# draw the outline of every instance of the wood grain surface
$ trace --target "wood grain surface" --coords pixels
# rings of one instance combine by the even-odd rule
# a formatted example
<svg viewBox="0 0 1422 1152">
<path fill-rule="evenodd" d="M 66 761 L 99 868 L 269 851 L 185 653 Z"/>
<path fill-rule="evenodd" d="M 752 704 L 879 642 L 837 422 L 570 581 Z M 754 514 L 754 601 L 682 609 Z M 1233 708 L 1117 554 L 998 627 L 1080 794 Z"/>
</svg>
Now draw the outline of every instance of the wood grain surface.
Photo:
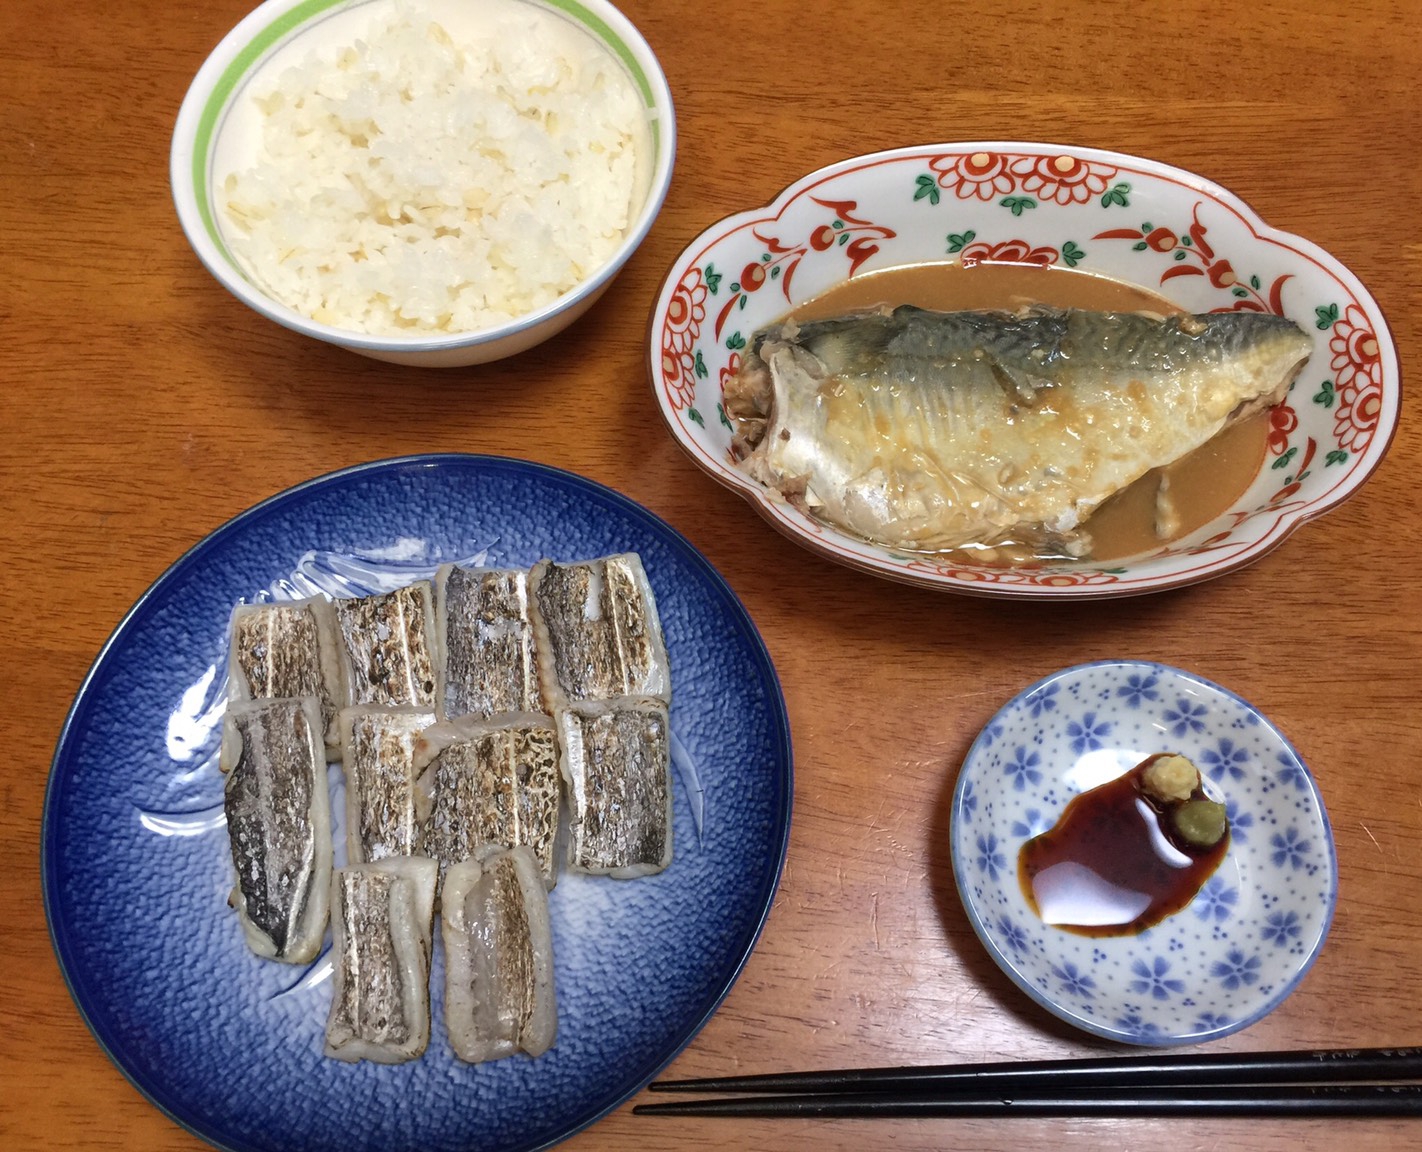
<svg viewBox="0 0 1422 1152">
<path fill-rule="evenodd" d="M 47 770 L 67 709 L 102 644 L 135 599 L 188 547 L 249 505 L 302 480 L 356 463 L 421 451 L 493 452 L 554 464 L 610 485 L 670 521 L 724 574 L 761 631 L 783 682 L 796 750 L 793 830 L 784 875 L 762 938 L 726 1002 L 670 1069 L 685 1076 L 831 1066 L 1058 1057 L 1117 1051 L 1057 1021 L 1019 994 L 976 941 L 955 892 L 947 850 L 950 796 L 960 763 L 979 727 L 1024 684 L 1065 665 L 1108 656 L 1160 659 L 1219 681 L 1262 708 L 1292 740 L 1317 776 L 1332 818 L 1342 885 L 1333 932 L 1307 979 L 1274 1014 L 1213 1046 L 1222 1050 L 1422 1043 L 1415 998 L 1422 981 L 1422 771 L 1419 767 L 1419 498 L 1422 441 L 1411 396 L 1389 456 L 1362 492 L 1250 568 L 1196 588 L 1111 603 L 1001 603 L 915 590 L 841 568 L 790 543 L 697 469 L 672 441 L 654 407 L 646 369 L 648 308 L 681 246 L 722 215 L 765 202 L 802 173 L 856 153 L 911 143 L 983 139 L 1051 140 L 1136 153 L 1202 173 L 1248 201 L 1271 224 L 1313 239 L 1364 279 L 1388 316 L 1406 371 L 1422 339 L 1420 27 L 1414 4 L 1196 0 L 1191 4 L 850 0 L 811 5 L 788 0 L 627 0 L 624 7 L 660 56 L 676 97 L 680 142 L 674 185 L 651 235 L 604 298 L 559 340 L 497 365 L 441 371 L 394 368 L 299 338 L 238 304 L 202 269 L 177 226 L 166 179 L 171 126 L 192 73 L 250 4 L 8 0 L 0 9 L 0 638 L 0 845 L 0 1148 L 178 1150 L 203 1146 L 141 1096 L 110 1062 L 79 1018 L 51 949 L 39 890 L 40 837 Z M 572 1149 L 1011 1149 L 1030 1148 L 1390 1149 L 1418 1143 L 1422 1130 L 1397 1121 L 675 1121 L 632 1116 L 629 1104 L 567 1142 Z"/>
</svg>

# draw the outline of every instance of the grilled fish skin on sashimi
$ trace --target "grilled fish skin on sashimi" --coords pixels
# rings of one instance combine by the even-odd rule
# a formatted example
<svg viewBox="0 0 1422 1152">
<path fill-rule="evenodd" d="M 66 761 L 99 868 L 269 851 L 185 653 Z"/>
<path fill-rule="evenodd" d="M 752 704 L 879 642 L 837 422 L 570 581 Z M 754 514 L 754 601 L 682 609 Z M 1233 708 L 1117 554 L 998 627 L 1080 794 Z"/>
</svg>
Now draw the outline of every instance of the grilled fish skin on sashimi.
<svg viewBox="0 0 1422 1152">
<path fill-rule="evenodd" d="M 327 1022 L 324 1054 L 342 1060 L 399 1063 L 418 1058 L 426 1049 L 430 1033 L 430 966 L 432 947 L 434 893 L 437 867 L 433 860 L 417 856 L 394 856 L 375 862 L 348 866 L 333 873 L 330 897 L 334 964 L 331 1007 Z"/>
<path fill-rule="evenodd" d="M 1032 308 L 1017 312 L 935 312 L 906 307 L 801 323 L 791 320 L 756 333 L 737 380 L 727 389 L 726 408 L 739 425 L 732 450 L 747 473 L 825 522 L 868 541 L 920 552 L 1043 537 L 1078 555 L 1088 546 L 1076 530 L 1103 501 L 1152 469 L 1180 459 L 1244 415 L 1279 402 L 1310 355 L 1312 339 L 1292 321 L 1275 315 L 1245 312 L 1169 316 Z"/>
<path fill-rule="evenodd" d="M 414 756 L 422 733 L 436 723 L 435 714 L 417 709 L 359 706 L 342 710 L 338 718 L 345 789 L 347 860 L 351 863 L 372 862 L 392 856 L 420 855 L 422 847 L 421 825 L 416 815 Z"/>
<path fill-rule="evenodd" d="M 437 642 L 434 625 L 433 582 L 424 579 L 383 593 L 333 600 L 333 608 L 346 663 L 350 705 L 408 706 L 433 709 L 436 702 Z"/>
<path fill-rule="evenodd" d="M 442 874 L 451 865 L 476 854 L 485 845 L 528 847 L 539 865 L 543 881 L 550 890 L 556 882 L 554 845 L 558 829 L 560 797 L 557 735 L 552 719 L 544 715 L 513 713 L 485 721 L 470 716 L 443 722 L 424 731 L 416 743 L 413 764 L 419 773 L 415 786 L 416 813 L 421 823 L 423 852 L 440 861 Z"/>
<path fill-rule="evenodd" d="M 558 1027 L 548 902 L 537 864 L 526 846 L 511 848 L 489 847 L 448 869 L 441 922 L 446 964 L 445 1019 L 450 1045 L 458 1058 L 469 1063 L 500 1059 L 521 1051 L 536 1057 L 553 1045 Z"/>
<path fill-rule="evenodd" d="M 324 754 L 320 700 L 312 697 L 230 702 L 225 717 L 218 764 L 225 774 L 224 807 L 236 882 L 229 901 L 237 912 L 248 944 L 258 955 L 298 965 L 313 960 L 319 952 L 327 924 L 332 851 L 326 758 Z"/>
<path fill-rule="evenodd" d="M 325 597 L 315 596 L 295 601 L 238 604 L 229 621 L 228 696 L 235 700 L 317 697 L 321 703 L 327 752 L 338 753 L 336 714 L 348 695 L 334 610 Z"/>
<path fill-rule="evenodd" d="M 540 711 L 542 703 L 529 607 L 527 573 L 522 570 L 476 569 L 447 563 L 438 569 L 435 579 L 437 646 L 442 659 L 438 699 L 441 718 L 450 719 L 468 715 L 486 718 L 506 713 L 523 713 Z"/>
<path fill-rule="evenodd" d="M 672 792 L 670 776 L 671 730 L 666 702 L 646 697 L 587 703 L 557 713 L 562 772 L 569 806 L 568 868 L 573 871 L 630 879 L 663 871 L 671 862 L 673 853 Z"/>
<path fill-rule="evenodd" d="M 551 711 L 585 701 L 614 699 L 625 695 L 648 695 L 670 702 L 670 670 L 655 597 L 639 556 L 633 552 L 566 564 L 545 559 L 534 565 L 528 576 L 529 602 L 546 710 Z"/>
</svg>

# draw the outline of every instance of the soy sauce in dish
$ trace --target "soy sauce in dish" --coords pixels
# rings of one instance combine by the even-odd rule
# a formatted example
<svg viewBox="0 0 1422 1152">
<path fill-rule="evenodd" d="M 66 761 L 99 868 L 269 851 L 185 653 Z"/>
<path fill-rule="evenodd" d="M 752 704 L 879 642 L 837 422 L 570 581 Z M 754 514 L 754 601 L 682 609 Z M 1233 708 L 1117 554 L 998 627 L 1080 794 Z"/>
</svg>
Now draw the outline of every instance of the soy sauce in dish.
<svg viewBox="0 0 1422 1152">
<path fill-rule="evenodd" d="M 1164 754 L 1147 758 L 1124 775 L 1072 798 L 1054 827 L 1024 843 L 1018 858 L 1018 881 L 1030 906 L 1048 925 L 1089 937 L 1136 935 L 1186 907 L 1224 859 L 1230 840 L 1227 825 L 1213 844 L 1201 846 L 1181 835 L 1173 818 L 1179 806 L 1163 802 L 1142 785 L 1144 775 Z M 1210 802 L 1198 783 L 1183 804 Z"/>
<path fill-rule="evenodd" d="M 1141 286 L 1071 269 L 1026 264 L 935 262 L 886 269 L 858 276 L 797 307 L 791 315 L 802 320 L 825 318 L 866 309 L 907 304 L 938 311 L 1016 309 L 1031 304 L 1102 311 L 1143 311 L 1174 315 L 1184 309 Z M 1194 452 L 1146 475 L 1102 504 L 1084 525 L 1092 540 L 1088 561 L 1099 563 L 1148 554 L 1220 517 L 1235 503 L 1258 472 L 1266 450 L 1270 416 L 1266 410 L 1233 424 Z M 965 562 L 1016 565 L 1048 559 L 1011 544 L 991 550 L 972 548 L 958 550 Z M 1157 494 L 1163 483 L 1168 486 L 1175 521 L 1163 535 L 1157 525 Z"/>
</svg>

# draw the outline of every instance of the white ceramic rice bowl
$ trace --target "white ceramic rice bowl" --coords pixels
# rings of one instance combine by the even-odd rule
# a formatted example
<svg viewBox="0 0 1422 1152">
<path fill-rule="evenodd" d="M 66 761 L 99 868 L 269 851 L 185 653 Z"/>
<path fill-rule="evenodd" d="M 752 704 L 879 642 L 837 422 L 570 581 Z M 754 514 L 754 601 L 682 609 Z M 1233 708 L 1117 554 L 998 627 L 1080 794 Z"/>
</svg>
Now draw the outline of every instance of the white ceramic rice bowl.
<svg viewBox="0 0 1422 1152">
<path fill-rule="evenodd" d="M 179 221 L 196 254 L 218 281 L 243 303 L 286 328 L 377 360 L 408 365 L 446 367 L 480 364 L 517 354 L 555 335 L 581 316 L 602 294 L 646 236 L 660 210 L 670 184 L 676 147 L 675 115 L 669 86 L 653 51 L 632 23 L 606 0 L 521 0 L 579 25 L 623 66 L 648 114 L 650 154 L 639 161 L 640 204 L 619 246 L 599 268 L 550 304 L 496 326 L 463 332 L 389 336 L 365 333 L 319 322 L 275 300 L 245 272 L 224 236 L 214 195 L 216 159 L 238 102 L 249 97 L 253 80 L 280 54 L 284 63 L 323 46 L 346 42 L 356 19 L 391 0 L 266 0 L 225 36 L 196 74 L 178 114 L 170 154 L 170 181 Z"/>
</svg>

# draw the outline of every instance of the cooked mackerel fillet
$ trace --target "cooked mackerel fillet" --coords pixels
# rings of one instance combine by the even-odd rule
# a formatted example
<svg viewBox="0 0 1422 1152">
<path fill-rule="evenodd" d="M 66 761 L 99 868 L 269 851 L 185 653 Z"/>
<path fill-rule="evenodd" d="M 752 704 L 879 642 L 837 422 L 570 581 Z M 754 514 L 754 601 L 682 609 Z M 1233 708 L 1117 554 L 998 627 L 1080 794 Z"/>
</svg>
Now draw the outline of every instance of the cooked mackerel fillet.
<svg viewBox="0 0 1422 1152">
<path fill-rule="evenodd" d="M 321 596 L 301 600 L 237 605 L 229 623 L 228 697 L 241 700 L 314 696 L 321 701 L 324 739 L 330 752 L 334 753 L 337 740 L 336 715 L 348 695 L 335 615 L 330 602 Z"/>
<path fill-rule="evenodd" d="M 224 807 L 237 884 L 228 901 L 236 909 L 249 945 L 259 955 L 291 963 L 306 963 L 317 957 L 326 929 L 332 854 L 327 768 L 322 739 L 321 704 L 315 697 L 228 702 L 218 763 L 225 774 Z"/>
<path fill-rule="evenodd" d="M 334 969 L 331 1006 L 326 1029 L 325 1053 L 340 1060 L 397 1063 L 418 1058 L 426 1049 L 430 1033 L 429 983 L 436 862 L 424 857 L 391 857 L 377 862 L 351 866 L 335 871 L 331 889 Z"/>
<path fill-rule="evenodd" d="M 800 322 L 793 318 L 752 334 L 738 375 L 725 389 L 725 414 L 736 425 L 732 451 L 746 473 L 821 522 L 891 549 L 934 552 L 969 546 L 1028 542 L 1062 556 L 1090 554 L 1089 516 L 1113 494 L 1204 445 L 1231 423 L 1281 402 L 1313 353 L 1313 337 L 1287 317 L 1250 311 L 1179 315 L 1030 307 L 1015 311 L 931 311 L 905 306 Z"/>
<path fill-rule="evenodd" d="M 568 867 L 573 871 L 608 875 L 623 880 L 662 871 L 672 860 L 672 794 L 670 776 L 670 727 L 666 703 L 658 699 L 644 698 L 587 704 L 560 712 L 556 717 L 562 750 L 561 767 L 569 803 Z"/>
<path fill-rule="evenodd" d="M 442 718 L 470 715 L 485 718 L 500 714 L 538 712 L 542 708 L 528 598 L 527 575 L 524 571 L 463 567 L 451 564 L 440 567 L 434 579 L 438 650 L 442 655 L 438 700 Z"/>
<path fill-rule="evenodd" d="M 557 1018 L 552 968 L 552 948 L 547 899 L 537 865 L 526 846 L 511 849 L 487 848 L 477 857 L 451 866 L 446 874 L 441 918 L 446 970 L 445 1020 L 451 1046 L 461 1061 L 478 1062 L 502 1058 L 521 1051 L 536 1057 L 551 1047 L 556 1035 Z"/>
<path fill-rule="evenodd" d="M 545 715 L 518 713 L 483 721 L 468 717 L 440 723 L 422 733 L 415 752 L 417 817 L 422 821 L 424 852 L 440 861 L 442 870 L 476 854 L 482 846 L 528 846 L 537 862 L 546 887 L 555 884 L 554 853 L 560 802 L 557 736 L 552 720 Z"/>
<path fill-rule="evenodd" d="M 342 710 L 338 717 L 345 788 L 347 860 L 356 864 L 392 856 L 421 854 L 420 824 L 415 811 L 415 748 L 422 732 L 436 723 L 434 713 L 418 709 L 360 706 Z"/>
<path fill-rule="evenodd" d="M 529 575 L 530 605 L 546 707 L 552 711 L 586 701 L 605 700 L 628 695 L 656 696 L 670 703 L 669 666 L 654 596 L 639 557 L 634 552 L 564 565 L 545 559 L 534 566 Z"/>
<path fill-rule="evenodd" d="M 348 703 L 354 705 L 408 706 L 434 710 L 436 693 L 437 644 L 434 623 L 433 591 L 431 582 L 425 579 L 389 592 L 362 597 L 334 600 L 333 606 L 347 666 L 350 690 Z"/>
</svg>

